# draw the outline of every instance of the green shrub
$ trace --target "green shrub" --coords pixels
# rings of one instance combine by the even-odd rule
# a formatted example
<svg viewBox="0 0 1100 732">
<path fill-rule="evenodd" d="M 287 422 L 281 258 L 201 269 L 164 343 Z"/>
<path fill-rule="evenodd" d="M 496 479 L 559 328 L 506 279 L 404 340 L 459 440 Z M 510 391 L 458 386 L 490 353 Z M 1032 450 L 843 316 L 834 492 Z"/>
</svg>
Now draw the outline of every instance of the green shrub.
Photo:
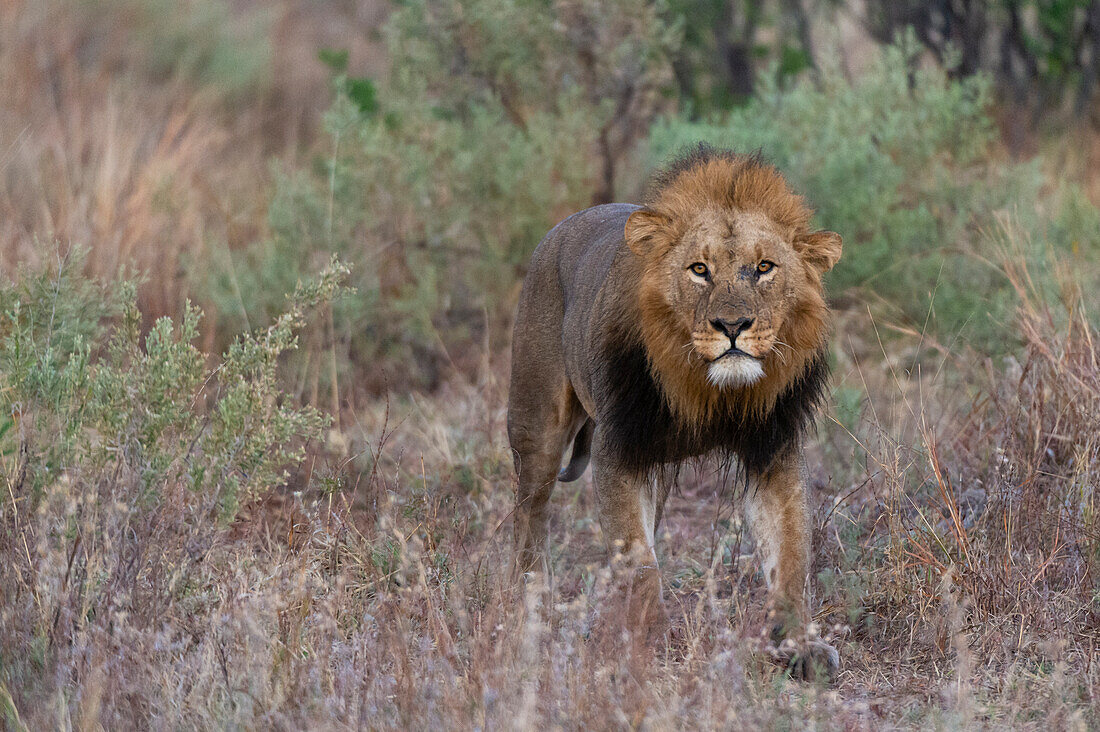
<svg viewBox="0 0 1100 732">
<path fill-rule="evenodd" d="M 22 273 L 14 284 L 0 286 L 0 413 L 18 419 L 19 429 L 0 429 L 0 455 L 13 455 L 16 440 L 21 464 L 13 493 L 0 497 L 0 503 L 26 492 L 33 506 L 49 486 L 61 480 L 86 486 L 91 493 L 106 488 L 114 498 L 135 506 L 158 503 L 170 489 L 182 486 L 199 514 L 231 519 L 240 504 L 283 480 L 283 470 L 301 457 L 303 440 L 316 436 L 327 420 L 313 407 L 295 408 L 283 400 L 276 372 L 280 355 L 298 345 L 295 330 L 304 325 L 306 312 L 335 297 L 348 270 L 334 260 L 315 284 L 297 287 L 285 310 L 268 328 L 238 337 L 213 370 L 206 365 L 206 356 L 193 346 L 202 313 L 188 304 L 179 324 L 163 317 L 142 337 L 133 284 L 110 287 L 89 282 L 78 275 L 81 258 L 62 258 L 52 271 Z"/>
<path fill-rule="evenodd" d="M 391 384 L 432 385 L 444 360 L 462 361 L 464 352 L 489 337 L 499 344 L 526 260 L 541 237 L 561 218 L 598 200 L 609 199 L 651 117 L 664 105 L 671 78 L 665 55 L 676 39 L 647 2 L 622 0 L 591 6 L 582 2 L 547 3 L 524 0 L 413 0 L 400 6 L 387 25 L 384 38 L 393 64 L 388 78 L 375 83 L 342 75 L 347 60 L 340 51 L 326 50 L 321 59 L 336 71 L 337 100 L 325 118 L 332 151 L 309 171 L 281 172 L 269 215 L 271 237 L 241 253 L 210 279 L 209 296 L 216 304 L 224 327 L 233 330 L 269 319 L 274 305 L 268 293 L 280 292 L 333 250 L 354 263 L 359 299 L 334 313 L 337 337 L 347 345 L 349 359 L 377 373 L 386 369 Z"/>
<path fill-rule="evenodd" d="M 707 114 L 718 110 L 729 109 L 748 100 L 754 93 L 760 69 L 767 69 L 779 78 L 789 78 L 815 66 L 812 31 L 816 15 L 819 22 L 835 11 L 835 7 L 823 8 L 796 0 L 748 0 L 742 3 L 725 0 L 667 0 L 667 12 L 681 30 L 682 41 L 674 63 L 681 98 L 691 114 Z"/>
<path fill-rule="evenodd" d="M 760 150 L 785 173 L 818 211 L 817 223 L 844 235 L 845 253 L 829 280 L 835 294 L 855 288 L 892 320 L 918 331 L 927 328 L 942 337 L 962 335 L 982 346 L 1004 345 L 1001 329 L 1016 300 L 998 269 L 989 265 L 991 235 L 1009 218 L 1034 234 L 1035 249 L 1024 254 L 1040 259 L 1042 242 L 1063 253 L 1073 241 L 1087 241 L 1096 248 L 1098 235 L 1087 224 L 1097 214 L 1081 196 L 1051 197 L 1044 192 L 1040 161 L 1018 164 L 1002 161 L 989 108 L 989 82 L 981 75 L 953 82 L 942 69 L 919 66 L 914 41 L 904 38 L 895 46 L 885 48 L 877 64 L 853 82 L 836 68 L 824 70 L 818 85 L 807 81 L 784 87 L 763 76 L 756 99 L 721 119 L 697 123 L 676 119 L 657 125 L 649 140 L 651 165 L 698 140 L 744 151 Z"/>
<path fill-rule="evenodd" d="M 123 630 L 139 614 L 159 629 L 167 606 L 185 616 L 211 598 L 203 561 L 217 543 L 228 541 L 237 511 L 287 482 L 287 470 L 302 461 L 306 441 L 318 437 L 328 419 L 312 407 L 298 408 L 279 390 L 278 365 L 281 354 L 295 347 L 307 314 L 337 296 L 348 269 L 334 260 L 313 284 L 298 287 L 271 326 L 239 337 L 213 367 L 195 346 L 201 313 L 189 304 L 177 323 L 162 317 L 143 336 L 132 284 L 98 284 L 82 278 L 80 257 L 60 257 L 50 269 L 20 272 L 14 282 L 0 281 L 0 473 L 0 547 L 23 547 L 17 562 L 5 558 L 2 617 L 5 633 L 0 639 L 0 687 L 31 695 L 38 684 L 48 686 L 54 664 L 84 653 L 89 642 Z M 134 651 L 123 641 L 113 658 Z M 149 645 L 138 653 L 156 653 Z"/>
</svg>

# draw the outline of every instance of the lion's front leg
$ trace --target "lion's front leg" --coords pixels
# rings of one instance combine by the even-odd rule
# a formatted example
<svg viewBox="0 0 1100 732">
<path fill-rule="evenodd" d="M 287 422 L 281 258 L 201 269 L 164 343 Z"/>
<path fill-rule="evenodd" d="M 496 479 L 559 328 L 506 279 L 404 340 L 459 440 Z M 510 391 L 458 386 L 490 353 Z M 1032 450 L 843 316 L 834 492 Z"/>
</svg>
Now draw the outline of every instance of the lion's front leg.
<svg viewBox="0 0 1100 732">
<path fill-rule="evenodd" d="M 776 461 L 767 471 L 752 477 L 747 495 L 747 515 L 758 547 L 769 592 L 768 613 L 772 640 L 779 646 L 774 650 L 778 658 L 789 665 L 793 675 L 802 678 L 834 679 L 839 666 L 839 656 L 834 648 L 820 641 L 805 637 L 810 615 L 807 602 L 807 579 L 810 560 L 810 539 L 809 510 L 803 459 L 800 450 L 794 449 Z"/>
</svg>

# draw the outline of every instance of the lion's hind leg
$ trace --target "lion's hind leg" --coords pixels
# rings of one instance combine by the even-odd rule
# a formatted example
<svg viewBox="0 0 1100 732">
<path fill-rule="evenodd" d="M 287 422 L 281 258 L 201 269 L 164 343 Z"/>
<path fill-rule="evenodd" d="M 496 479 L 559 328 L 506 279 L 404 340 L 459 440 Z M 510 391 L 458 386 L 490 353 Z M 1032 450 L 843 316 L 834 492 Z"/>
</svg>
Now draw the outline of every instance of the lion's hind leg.
<svg viewBox="0 0 1100 732">
<path fill-rule="evenodd" d="M 518 569 L 524 573 L 536 570 L 549 571 L 546 554 L 549 501 L 558 478 L 563 454 L 587 417 L 578 401 L 563 371 L 557 375 L 524 373 L 522 367 L 513 376 L 513 393 L 509 409 L 509 437 L 513 452 L 518 480 L 513 522 Z"/>
</svg>

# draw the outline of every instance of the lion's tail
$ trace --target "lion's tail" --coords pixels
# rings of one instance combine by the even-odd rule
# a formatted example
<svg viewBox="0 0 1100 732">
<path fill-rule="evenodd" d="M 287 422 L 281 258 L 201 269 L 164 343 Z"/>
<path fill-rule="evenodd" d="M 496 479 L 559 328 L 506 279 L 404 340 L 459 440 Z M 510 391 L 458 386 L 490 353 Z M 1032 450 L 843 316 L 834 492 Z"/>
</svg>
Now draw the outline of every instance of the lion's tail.
<svg viewBox="0 0 1100 732">
<path fill-rule="evenodd" d="M 577 480 L 584 472 L 589 462 L 592 436 L 594 428 L 594 422 L 589 418 L 581 427 L 574 440 L 570 462 L 558 473 L 558 482 L 569 482 Z"/>
</svg>

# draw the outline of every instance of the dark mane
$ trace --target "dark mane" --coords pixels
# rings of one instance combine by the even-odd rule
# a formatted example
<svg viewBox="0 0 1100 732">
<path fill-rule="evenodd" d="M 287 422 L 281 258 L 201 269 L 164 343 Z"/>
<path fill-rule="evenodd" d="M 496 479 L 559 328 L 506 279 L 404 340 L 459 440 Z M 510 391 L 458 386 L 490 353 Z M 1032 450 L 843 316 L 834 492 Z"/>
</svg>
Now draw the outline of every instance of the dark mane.
<svg viewBox="0 0 1100 732">
<path fill-rule="evenodd" d="M 808 363 L 803 372 L 792 380 L 770 411 L 763 414 L 727 411 L 713 416 L 703 424 L 685 425 L 676 419 L 651 372 L 644 347 L 638 337 L 611 337 L 604 345 L 604 361 L 609 367 L 602 376 L 608 400 L 597 418 L 622 467 L 641 474 L 688 458 L 717 452 L 735 455 L 749 472 L 758 474 L 768 469 L 774 458 L 796 442 L 812 425 L 814 413 L 823 398 L 829 372 L 824 346 Z"/>
</svg>

